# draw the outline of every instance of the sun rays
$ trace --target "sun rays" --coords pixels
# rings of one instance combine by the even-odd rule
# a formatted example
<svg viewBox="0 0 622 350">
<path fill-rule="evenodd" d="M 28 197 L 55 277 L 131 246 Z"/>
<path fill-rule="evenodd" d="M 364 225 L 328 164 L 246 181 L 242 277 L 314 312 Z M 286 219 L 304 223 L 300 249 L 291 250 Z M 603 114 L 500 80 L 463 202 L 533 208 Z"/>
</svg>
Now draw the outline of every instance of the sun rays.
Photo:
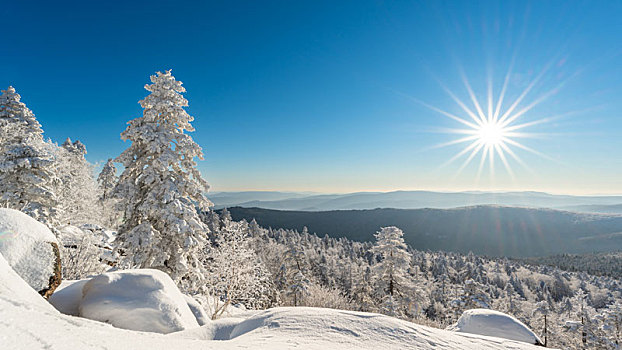
<svg viewBox="0 0 622 350">
<path fill-rule="evenodd" d="M 477 164 L 477 179 L 479 180 L 485 168 L 489 168 L 490 176 L 494 177 L 496 162 L 500 162 L 509 175 L 514 179 L 514 174 L 511 164 L 517 164 L 532 172 L 517 153 L 522 152 L 529 152 L 545 158 L 550 158 L 540 152 L 521 143 L 518 139 L 538 136 L 538 134 L 525 132 L 524 129 L 551 121 L 554 117 L 545 117 L 521 123 L 520 118 L 524 116 L 535 107 L 559 91 L 562 84 L 530 100 L 528 98 L 530 93 L 546 73 L 550 66 L 548 65 L 519 93 L 514 101 L 504 101 L 508 95 L 508 91 L 513 64 L 511 64 L 503 80 L 503 84 L 495 100 L 495 93 L 493 89 L 493 81 L 489 74 L 486 84 L 486 99 L 485 104 L 481 104 L 464 71 L 460 68 L 460 76 L 470 101 L 466 102 L 462 100 L 452 91 L 441 83 L 441 87 L 460 108 L 464 115 L 460 116 L 420 101 L 421 104 L 461 124 L 462 128 L 454 129 L 446 129 L 442 132 L 460 135 L 457 139 L 435 146 L 446 147 L 461 144 L 466 145 L 441 166 L 446 166 L 461 160 L 456 177 L 471 164 Z"/>
</svg>

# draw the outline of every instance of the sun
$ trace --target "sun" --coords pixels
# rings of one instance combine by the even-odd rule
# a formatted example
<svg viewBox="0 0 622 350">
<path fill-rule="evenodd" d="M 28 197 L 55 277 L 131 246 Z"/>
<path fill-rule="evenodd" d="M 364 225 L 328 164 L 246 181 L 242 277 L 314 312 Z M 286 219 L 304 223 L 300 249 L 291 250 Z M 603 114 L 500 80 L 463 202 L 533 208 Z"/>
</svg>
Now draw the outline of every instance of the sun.
<svg viewBox="0 0 622 350">
<path fill-rule="evenodd" d="M 411 97 L 415 101 L 461 124 L 464 128 L 456 129 L 442 129 L 442 132 L 463 135 L 452 141 L 438 145 L 434 147 L 444 147 L 459 144 L 467 145 L 440 167 L 445 166 L 461 158 L 465 158 L 462 164 L 457 171 L 456 176 L 479 156 L 479 165 L 477 175 L 479 179 L 485 164 L 488 163 L 491 177 L 495 171 L 495 159 L 499 159 L 510 176 L 514 179 L 514 175 L 509 160 L 519 164 L 531 173 L 534 173 L 522 160 L 515 150 L 526 151 L 551 160 L 551 158 L 519 142 L 520 138 L 541 136 L 538 134 L 523 132 L 525 128 L 551 121 L 561 116 L 553 116 L 538 118 L 528 122 L 519 122 L 521 118 L 533 108 L 558 92 L 563 83 L 539 96 L 530 100 L 526 98 L 548 68 L 546 68 L 532 81 L 526 87 L 511 104 L 504 104 L 504 98 L 507 92 L 513 64 L 511 63 L 498 96 L 494 99 L 493 84 L 490 76 L 487 81 L 486 103 L 482 105 L 478 100 L 465 74 L 461 71 L 462 79 L 473 106 L 468 106 L 450 90 L 442 84 L 440 85 L 445 91 L 464 112 L 463 116 L 454 114 Z"/>
<path fill-rule="evenodd" d="M 478 141 L 488 147 L 495 147 L 499 145 L 504 142 L 504 139 L 507 132 L 501 123 L 494 121 L 490 121 L 492 122 L 487 122 L 481 125 L 477 131 Z"/>
</svg>

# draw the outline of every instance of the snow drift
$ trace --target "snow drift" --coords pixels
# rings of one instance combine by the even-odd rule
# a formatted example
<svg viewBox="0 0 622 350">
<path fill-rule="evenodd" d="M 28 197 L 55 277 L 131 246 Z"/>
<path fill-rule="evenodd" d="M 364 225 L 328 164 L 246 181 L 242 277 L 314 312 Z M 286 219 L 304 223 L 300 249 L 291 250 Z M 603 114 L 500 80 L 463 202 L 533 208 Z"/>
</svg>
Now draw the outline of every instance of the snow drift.
<svg viewBox="0 0 622 350">
<path fill-rule="evenodd" d="M 448 330 L 467 333 L 498 337 L 513 340 L 524 342 L 537 345 L 543 345 L 543 343 L 537 335 L 524 324 L 520 321 L 512 316 L 501 312 L 487 309 L 472 309 L 464 312 L 455 325 L 449 327 Z"/>
<path fill-rule="evenodd" d="M 86 282 L 82 288 L 82 299 L 79 306 L 79 316 L 109 323 L 119 328 L 160 333 L 169 333 L 200 326 L 184 297 L 170 277 L 162 271 L 150 269 L 138 269 L 103 273 Z"/>
<path fill-rule="evenodd" d="M 35 290 L 46 297 L 51 294 L 61 281 L 60 270 L 60 259 L 57 240 L 53 233 L 43 224 L 19 211 L 0 207 L 0 253 L 17 274 Z"/>
</svg>

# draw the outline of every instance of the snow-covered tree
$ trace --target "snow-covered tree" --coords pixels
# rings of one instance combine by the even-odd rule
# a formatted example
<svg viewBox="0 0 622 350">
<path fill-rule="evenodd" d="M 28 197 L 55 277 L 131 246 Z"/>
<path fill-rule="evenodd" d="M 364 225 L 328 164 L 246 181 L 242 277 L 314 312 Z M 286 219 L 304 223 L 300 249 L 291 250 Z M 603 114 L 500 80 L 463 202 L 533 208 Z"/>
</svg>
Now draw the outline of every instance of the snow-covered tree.
<svg viewBox="0 0 622 350">
<path fill-rule="evenodd" d="M 54 158 L 49 145 L 43 139 L 41 126 L 36 119 L 32 111 L 26 107 L 13 87 L 9 87 L 0 94 L 0 202 L 2 206 L 13 208 L 24 212 L 49 226 L 56 225 L 55 210 L 57 199 L 54 188 L 58 180 L 55 176 L 53 168 Z"/>
<path fill-rule="evenodd" d="M 117 184 L 118 178 L 116 174 L 117 170 L 113 162 L 113 159 L 109 158 L 103 167 L 100 173 L 97 178 L 97 180 L 100 190 L 101 196 L 101 200 L 105 201 L 111 197 L 112 192 Z"/>
<path fill-rule="evenodd" d="M 305 273 L 306 269 L 304 250 L 295 245 L 291 245 L 287 251 L 285 257 L 281 270 L 280 276 L 281 280 L 281 284 L 285 289 L 285 294 L 291 301 L 293 306 L 298 306 L 302 303 L 302 299 L 307 296 L 309 292 L 308 290 L 310 282 Z"/>
<path fill-rule="evenodd" d="M 411 257 L 404 242 L 402 230 L 394 226 L 382 228 L 375 236 L 377 241 L 371 251 L 382 259 L 375 267 L 375 279 L 378 293 L 383 303 L 383 307 L 386 312 L 392 315 L 399 315 L 403 313 L 401 309 L 405 306 L 404 302 L 412 288 L 412 285 L 408 271 L 411 261 Z"/>
<path fill-rule="evenodd" d="M 207 293 L 215 299 L 209 304 L 213 306 L 211 311 L 213 320 L 219 317 L 226 311 L 228 306 L 240 303 L 249 308 L 262 308 L 268 306 L 269 296 L 271 295 L 270 282 L 267 271 L 250 246 L 250 240 L 248 236 L 248 225 L 244 222 L 229 222 L 221 231 L 217 232 L 214 246 L 210 248 L 206 264 L 209 271 L 207 282 Z"/>
<path fill-rule="evenodd" d="M 95 245 L 96 240 L 88 234 L 84 234 L 74 246 L 60 246 L 61 256 L 62 275 L 63 279 L 72 280 L 82 279 L 105 272 L 107 266 L 100 261 L 102 253 L 101 249 Z"/>
<path fill-rule="evenodd" d="M 542 323 L 543 327 L 542 329 L 542 333 L 544 337 L 544 345 L 546 348 L 548 341 L 548 322 L 547 317 L 550 313 L 550 306 L 548 302 L 544 300 L 537 303 L 536 307 L 533 311 L 533 316 L 542 315 L 543 319 Z"/>
<path fill-rule="evenodd" d="M 112 229 L 116 229 L 120 218 L 120 216 L 116 207 L 118 200 L 113 195 L 113 191 L 118 181 L 118 177 L 116 175 L 116 168 L 112 159 L 108 159 L 97 178 L 100 196 L 99 200 L 102 210 L 102 223 L 106 226 Z"/>
<path fill-rule="evenodd" d="M 185 110 L 189 103 L 182 95 L 185 91 L 181 83 L 174 78 L 170 71 L 151 76 L 151 83 L 144 87 L 151 93 L 139 103 L 144 108 L 143 116 L 130 121 L 128 127 L 121 135 L 122 139 L 133 142 L 115 161 L 123 164 L 124 170 L 115 189 L 116 195 L 123 200 L 124 223 L 119 228 L 117 249 L 123 256 L 123 264 L 136 267 L 148 267 L 160 269 L 168 273 L 185 290 L 197 290 L 203 281 L 203 268 L 198 259 L 198 254 L 207 243 L 208 227 L 202 221 L 197 210 L 209 210 L 211 203 L 204 195 L 209 187 L 196 168 L 195 158 L 203 159 L 202 150 L 186 132 L 195 131 L 190 123 L 194 119 Z"/>
<path fill-rule="evenodd" d="M 58 214 L 60 223 L 64 225 L 71 224 L 100 223 L 101 219 L 101 212 L 97 203 L 99 194 L 97 184 L 93 175 L 93 167 L 85 158 L 86 152 L 86 148 L 79 140 L 74 142 L 67 138 L 65 142 L 59 147 L 55 147 L 55 164 L 56 172 L 61 181 L 56 191 L 58 198 Z"/>
</svg>

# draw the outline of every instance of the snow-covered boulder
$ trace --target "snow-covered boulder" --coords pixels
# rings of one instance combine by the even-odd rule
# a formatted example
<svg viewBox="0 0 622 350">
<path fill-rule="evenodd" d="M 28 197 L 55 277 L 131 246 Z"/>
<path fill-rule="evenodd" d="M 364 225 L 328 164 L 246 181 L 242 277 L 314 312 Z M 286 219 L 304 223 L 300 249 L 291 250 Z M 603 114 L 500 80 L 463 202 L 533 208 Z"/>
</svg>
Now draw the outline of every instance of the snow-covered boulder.
<svg viewBox="0 0 622 350">
<path fill-rule="evenodd" d="M 91 279 L 84 279 L 80 280 L 64 280 L 48 300 L 57 310 L 66 315 L 79 316 L 79 308 L 82 298 L 82 287 Z"/>
<path fill-rule="evenodd" d="M 450 326 L 448 329 L 453 331 L 497 337 L 512 340 L 520 341 L 536 345 L 543 345 L 543 343 L 537 335 L 524 324 L 513 316 L 497 311 L 486 309 L 472 309 L 464 312 L 455 325 Z"/>
<path fill-rule="evenodd" d="M 170 333 L 199 326 L 183 295 L 178 289 L 172 279 L 162 271 L 150 269 L 130 270 L 109 272 L 96 276 L 82 286 L 82 298 L 79 308 L 79 316 L 112 324 L 113 326 L 126 329 L 162 333 Z"/>
<path fill-rule="evenodd" d="M 58 239 L 61 245 L 65 247 L 73 247 L 78 246 L 82 242 L 84 238 L 84 234 L 83 230 L 75 226 L 71 225 L 68 225 L 63 227 L 59 230 Z"/>
<path fill-rule="evenodd" d="M 52 294 L 61 281 L 61 267 L 60 256 L 57 239 L 48 227 L 20 211 L 0 207 L 0 253 L 17 274 L 37 292 L 47 298 Z"/>
</svg>

